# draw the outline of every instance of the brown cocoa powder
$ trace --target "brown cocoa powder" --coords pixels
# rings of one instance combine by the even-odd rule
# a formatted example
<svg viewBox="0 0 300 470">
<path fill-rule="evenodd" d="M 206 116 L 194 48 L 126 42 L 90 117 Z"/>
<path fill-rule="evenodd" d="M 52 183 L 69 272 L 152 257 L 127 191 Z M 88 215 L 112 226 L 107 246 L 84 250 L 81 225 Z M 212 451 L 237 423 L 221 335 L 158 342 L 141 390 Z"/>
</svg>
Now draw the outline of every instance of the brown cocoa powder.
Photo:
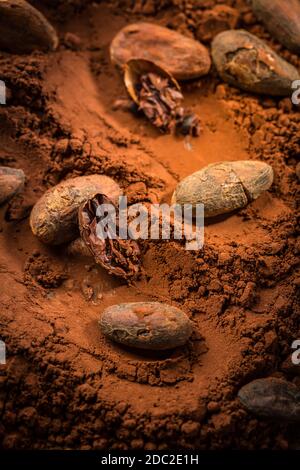
<svg viewBox="0 0 300 470">
<path fill-rule="evenodd" d="M 184 88 L 187 103 L 200 111 L 204 126 L 203 133 L 192 149 L 168 136 L 160 136 L 144 121 L 121 110 L 113 113 L 111 106 L 116 98 L 126 97 L 121 78 L 108 61 L 108 45 L 114 34 L 127 23 L 127 13 L 134 23 L 147 4 L 151 20 L 193 35 L 202 19 L 191 2 L 119 2 L 126 13 L 115 17 L 104 3 L 81 10 L 79 19 L 70 15 L 83 4 L 76 0 L 65 2 L 34 2 L 61 33 L 75 33 L 81 40 L 81 53 L 65 50 L 62 46 L 53 56 L 36 53 L 23 58 L 0 53 L 0 77 L 11 91 L 8 106 L 0 108 L 0 165 L 22 168 L 29 179 L 21 196 L 14 203 L 14 209 L 19 211 L 32 204 L 50 187 L 66 178 L 98 172 L 113 177 L 134 200 L 147 202 L 168 199 L 178 180 L 207 164 L 220 160 L 259 159 L 273 165 L 276 179 L 271 191 L 233 216 L 206 226 L 204 249 L 198 252 L 187 252 L 182 243 L 146 241 L 143 245 L 143 267 L 148 275 L 132 288 L 109 276 L 89 259 L 68 256 L 65 249 L 42 246 L 31 234 L 27 218 L 7 223 L 4 218 L 7 207 L 1 208 L 0 230 L 1 318 L 1 339 L 6 342 L 8 357 L 7 366 L 0 365 L 0 439 L 2 448 L 169 449 L 177 447 L 204 449 L 230 448 L 247 449 L 263 448 L 278 449 L 300 445 L 289 426 L 254 417 L 243 408 L 236 397 L 240 387 L 257 378 L 278 374 L 295 383 L 299 372 L 285 366 L 290 359 L 292 341 L 299 336 L 299 317 L 297 263 L 300 250 L 297 240 L 296 201 L 298 184 L 295 169 L 300 149 L 299 136 L 300 112 L 288 99 L 263 98 L 242 92 L 221 82 L 214 74 Z M 190 345 L 167 356 L 140 355 L 110 343 L 101 336 L 96 324 L 103 309 L 120 301 L 124 302 L 145 301 L 163 301 L 183 309 L 196 324 Z M 255 19 L 246 1 L 227 0 L 222 3 L 239 10 L 240 26 L 257 35 L 299 69 L 300 58 L 283 49 Z M 199 5 L 199 13 L 214 7 L 216 2 L 208 0 Z M 93 296 L 87 300 L 80 289 L 83 284 L 92 288 Z M 65 24 L 59 19 L 66 10 L 70 16 Z M 166 8 L 155 17 L 162 3 Z M 58 276 L 69 276 L 65 281 Z"/>
</svg>

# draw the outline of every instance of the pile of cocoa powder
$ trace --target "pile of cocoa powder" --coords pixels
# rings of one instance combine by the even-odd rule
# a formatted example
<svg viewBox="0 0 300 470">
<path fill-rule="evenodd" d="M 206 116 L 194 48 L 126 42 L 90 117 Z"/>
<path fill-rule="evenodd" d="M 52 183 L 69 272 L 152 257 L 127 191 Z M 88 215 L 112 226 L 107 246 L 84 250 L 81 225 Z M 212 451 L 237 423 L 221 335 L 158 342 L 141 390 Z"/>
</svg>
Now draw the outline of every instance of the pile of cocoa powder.
<svg viewBox="0 0 300 470">
<path fill-rule="evenodd" d="M 108 49 L 112 37 L 124 25 L 144 18 L 200 39 L 204 18 L 218 3 L 231 8 L 238 25 L 266 40 L 268 44 L 299 69 L 300 58 L 281 47 L 257 21 L 245 0 L 200 1 L 95 1 L 34 2 L 58 30 L 61 41 L 58 51 L 47 54 L 36 52 L 26 57 L 0 53 L 0 79 L 5 80 L 9 91 L 7 105 L 0 107 L 0 164 L 23 169 L 27 177 L 25 190 L 0 210 L 1 338 L 7 346 L 7 365 L 0 365 L 0 439 L 2 448 L 65 449 L 144 449 L 197 448 L 282 449 L 300 447 L 300 437 L 295 426 L 256 417 L 245 410 L 237 398 L 240 387 L 257 377 L 284 377 L 300 387 L 300 369 L 291 363 L 291 344 L 300 334 L 297 267 L 300 246 L 297 240 L 297 200 L 299 184 L 294 170 L 300 151 L 299 127 L 300 111 L 289 99 L 261 97 L 242 92 L 221 82 L 213 69 L 207 77 L 184 86 L 185 103 L 201 116 L 203 132 L 197 140 L 161 135 L 145 120 L 113 107 L 115 100 L 127 97 L 121 76 L 110 63 Z M 66 247 L 50 248 L 40 244 L 30 231 L 28 217 L 31 207 L 46 190 L 63 179 L 98 172 L 112 177 L 120 184 L 131 202 L 168 201 L 178 180 L 216 160 L 260 159 L 272 165 L 276 180 L 270 191 L 255 202 L 233 215 L 215 220 L 205 227 L 205 247 L 199 251 L 186 251 L 182 242 L 146 241 L 141 246 L 146 277 L 131 286 L 109 276 L 89 259 L 68 254 Z M 101 336 L 97 321 L 105 307 L 121 302 L 160 300 L 183 309 L 194 323 L 194 332 L 187 346 L 171 353 L 138 354 L 110 343 Z"/>
</svg>

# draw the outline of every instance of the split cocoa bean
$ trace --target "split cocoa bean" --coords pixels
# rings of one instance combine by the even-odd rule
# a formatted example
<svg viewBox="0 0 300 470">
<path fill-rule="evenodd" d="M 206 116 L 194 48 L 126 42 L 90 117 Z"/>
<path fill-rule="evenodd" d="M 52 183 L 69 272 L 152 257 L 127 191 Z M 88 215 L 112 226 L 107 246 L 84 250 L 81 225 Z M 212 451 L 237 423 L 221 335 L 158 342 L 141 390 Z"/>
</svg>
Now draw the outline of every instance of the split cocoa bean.
<svg viewBox="0 0 300 470">
<path fill-rule="evenodd" d="M 25 175 L 23 170 L 6 167 L 0 167 L 0 204 L 7 202 L 14 196 L 21 191 L 24 185 L 25 179 Z"/>
<path fill-rule="evenodd" d="M 251 382 L 241 388 L 238 393 L 238 396 L 243 405 L 251 412 L 258 416 L 294 422 L 300 422 L 300 389 L 293 384 L 283 380 L 271 377 L 271 378 L 258 379 Z"/>
<path fill-rule="evenodd" d="M 102 194 L 97 194 L 80 206 L 78 214 L 79 216 L 79 224 L 81 237 L 95 259 L 96 263 L 103 267 L 110 274 L 118 276 L 128 281 L 132 281 L 140 275 L 141 267 L 141 255 L 139 246 L 135 240 L 129 239 L 123 239 L 119 237 L 119 211 L 111 199 Z M 105 205 L 114 211 L 110 220 L 108 212 L 103 209 Z"/>
<path fill-rule="evenodd" d="M 270 48 L 266 43 L 255 36 L 243 30 L 232 30 L 223 32 L 217 35 L 212 43 L 212 54 L 213 60 L 219 74 L 224 81 L 228 83 L 244 90 L 260 94 L 264 94 L 276 96 L 287 96 L 291 95 L 291 86 L 293 81 L 299 79 L 300 75 L 295 67 L 283 59 Z"/>
<path fill-rule="evenodd" d="M 8 51 L 17 54 L 30 53 L 35 49 L 43 51 L 54 50 L 58 47 L 58 38 L 55 30 L 42 13 L 32 6 L 27 2 L 23 0 L 0 0 L 0 49 Z"/>
<path fill-rule="evenodd" d="M 201 203 L 204 204 L 204 213 L 206 217 L 211 217 L 230 212 L 244 207 L 250 202 L 256 199 L 273 184 L 273 172 L 272 167 L 263 162 L 255 161 L 237 161 L 235 162 L 222 162 L 209 165 L 201 170 L 190 175 L 180 182 L 175 189 L 172 199 L 172 203 L 181 204 L 191 204 L 194 206 Z"/>
<path fill-rule="evenodd" d="M 157 302 L 139 302 L 135 303 L 126 303 L 111 306 L 104 311 L 99 322 L 102 333 L 111 340 L 124 345 L 140 349 L 155 350 L 165 350 L 174 348 L 184 345 L 189 338 L 192 332 L 192 324 L 186 314 L 177 308 L 169 305 Z"/>
<path fill-rule="evenodd" d="M 298 54 L 300 53 L 300 0 L 252 0 L 252 7 L 254 12 L 258 19 L 262 22 L 273 37 L 290 50 Z"/>
<path fill-rule="evenodd" d="M 118 184 L 110 178 L 104 175 L 92 175 L 88 176 L 81 176 L 67 180 L 48 190 L 33 207 L 30 217 L 30 224 L 33 234 L 37 236 L 43 243 L 56 245 L 71 241 L 79 236 L 78 215 L 79 206 L 97 193 L 109 194 L 109 197 L 116 202 L 121 194 L 121 190 Z"/>
<path fill-rule="evenodd" d="M 200 135 L 200 122 L 198 117 L 185 109 L 182 104 L 183 98 L 179 84 L 170 74 L 160 67 L 150 61 L 141 59 L 132 59 L 125 65 L 124 81 L 127 91 L 139 108 L 154 126 L 158 128 L 164 133 L 172 133 L 196 136 Z"/>
<path fill-rule="evenodd" d="M 210 57 L 207 49 L 199 42 L 184 36 L 183 35 L 164 27 L 149 23 L 140 23 L 127 26 L 118 33 L 113 40 L 110 47 L 110 54 L 112 62 L 122 68 L 130 59 L 143 59 L 152 61 L 172 75 L 175 79 L 182 80 L 186 80 L 196 78 L 207 74 L 211 65 Z"/>
</svg>

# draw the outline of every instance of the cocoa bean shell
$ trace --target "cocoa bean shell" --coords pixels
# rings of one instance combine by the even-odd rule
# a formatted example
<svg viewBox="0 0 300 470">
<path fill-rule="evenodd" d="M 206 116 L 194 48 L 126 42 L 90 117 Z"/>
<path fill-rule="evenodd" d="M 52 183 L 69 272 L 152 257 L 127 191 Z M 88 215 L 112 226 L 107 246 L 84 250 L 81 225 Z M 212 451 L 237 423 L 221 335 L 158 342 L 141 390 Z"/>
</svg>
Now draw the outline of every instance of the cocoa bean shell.
<svg viewBox="0 0 300 470">
<path fill-rule="evenodd" d="M 132 59 L 127 62 L 124 68 L 124 83 L 127 90 L 130 96 L 134 102 L 138 105 L 140 105 L 140 101 L 137 93 L 137 89 L 140 83 L 141 76 L 148 73 L 154 73 L 169 80 L 178 91 L 182 91 L 177 81 L 170 74 L 160 67 L 154 63 L 148 60 L 140 59 Z"/>
<path fill-rule="evenodd" d="M 79 206 L 97 193 L 109 194 L 109 197 L 116 202 L 121 194 L 121 190 L 118 184 L 110 178 L 104 175 L 91 175 L 89 176 L 81 176 L 67 180 L 48 190 L 33 207 L 30 217 L 30 224 L 33 234 L 39 238 L 43 243 L 56 245 L 71 241 L 79 236 L 78 217 L 78 212 Z"/>
<path fill-rule="evenodd" d="M 23 0 L 0 0 L 0 49 L 8 51 L 15 54 L 30 53 L 35 49 L 43 51 L 54 50 L 58 47 L 58 38 L 55 30 L 42 13 L 32 6 L 27 2 Z"/>
<path fill-rule="evenodd" d="M 141 252 L 138 244 L 134 239 L 119 237 L 119 209 L 110 198 L 103 194 L 96 194 L 80 206 L 78 213 L 78 221 L 81 237 L 92 254 L 96 262 L 110 274 L 118 276 L 129 282 L 138 278 L 141 273 Z M 106 211 L 103 211 L 103 205 L 110 208 L 113 215 L 111 221 L 108 221 Z"/>
<path fill-rule="evenodd" d="M 272 167 L 263 162 L 255 161 L 238 161 L 234 162 L 220 162 L 209 165 L 201 170 L 190 175 L 180 182 L 177 186 L 173 194 L 172 203 L 181 204 L 191 204 L 194 206 L 201 203 L 204 204 L 204 216 L 211 217 L 230 212 L 244 207 L 250 202 L 257 198 L 272 185 L 273 179 L 273 172 Z"/>
<path fill-rule="evenodd" d="M 110 54 L 112 62 L 122 68 L 130 59 L 143 59 L 152 61 L 172 75 L 175 79 L 182 80 L 186 80 L 199 77 L 208 73 L 211 65 L 210 57 L 207 49 L 199 42 L 184 36 L 176 32 L 164 27 L 149 23 L 137 23 L 125 27 L 116 35 L 111 44 L 110 49 Z"/>
<path fill-rule="evenodd" d="M 299 79 L 300 75 L 295 67 L 283 59 L 277 54 L 264 42 L 255 36 L 243 30 L 232 30 L 223 32 L 217 35 L 212 43 L 212 53 L 213 61 L 221 78 L 228 83 L 244 90 L 260 94 L 264 94 L 276 96 L 287 96 L 291 95 L 291 86 L 293 81 Z"/>
<path fill-rule="evenodd" d="M 25 175 L 23 170 L 6 167 L 0 167 L 0 205 L 8 201 L 15 195 L 22 190 L 25 180 Z"/>
<path fill-rule="evenodd" d="M 125 303 L 112 306 L 104 310 L 99 323 L 101 330 L 105 336 L 111 340 L 127 346 L 141 349 L 154 350 L 165 350 L 184 345 L 192 333 L 192 324 L 186 314 L 177 308 L 163 303 L 155 302 L 137 302 L 135 303 Z"/>
<path fill-rule="evenodd" d="M 300 53 L 300 0 L 252 0 L 252 7 L 254 12 L 257 17 L 264 25 L 271 35 L 291 51 L 298 54 Z"/>
<path fill-rule="evenodd" d="M 293 384 L 283 380 L 271 377 L 269 378 L 258 379 L 251 382 L 241 388 L 238 393 L 238 396 L 243 405 L 251 412 L 259 416 L 294 422 L 300 422 L 300 389 Z"/>
</svg>

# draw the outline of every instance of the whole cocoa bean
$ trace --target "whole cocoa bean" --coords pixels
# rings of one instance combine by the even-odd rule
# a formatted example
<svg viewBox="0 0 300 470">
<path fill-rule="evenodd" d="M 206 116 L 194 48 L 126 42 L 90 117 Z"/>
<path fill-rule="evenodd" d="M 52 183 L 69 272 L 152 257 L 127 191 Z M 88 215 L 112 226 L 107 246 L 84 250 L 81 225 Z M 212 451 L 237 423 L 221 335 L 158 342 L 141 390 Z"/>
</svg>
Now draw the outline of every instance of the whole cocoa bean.
<svg viewBox="0 0 300 470">
<path fill-rule="evenodd" d="M 173 194 L 172 203 L 181 204 L 204 204 L 204 213 L 206 217 L 214 216 L 230 212 L 237 209 L 244 207 L 250 202 L 258 198 L 265 190 L 269 189 L 273 181 L 273 170 L 268 164 L 258 161 L 237 161 L 235 162 L 222 162 L 211 164 L 201 170 L 190 175 L 180 182 L 177 186 Z"/>
<path fill-rule="evenodd" d="M 0 0 L 0 49 L 9 51 L 16 54 L 29 53 L 36 49 L 44 51 L 51 50 L 55 50 L 58 44 L 58 38 L 54 29 L 41 12 L 24 0 Z"/>
<path fill-rule="evenodd" d="M 291 85 L 294 80 L 300 79 L 300 75 L 296 68 L 276 54 L 267 44 L 255 36 L 243 30 L 232 30 L 219 33 L 212 42 L 212 54 L 213 60 L 219 74 L 224 81 L 246 91 L 277 96 L 287 96 L 291 95 Z"/>
<path fill-rule="evenodd" d="M 130 59 L 143 59 L 152 61 L 172 75 L 176 79 L 181 80 L 185 80 L 199 77 L 208 73 L 211 65 L 210 57 L 207 49 L 199 42 L 189 38 L 169 29 L 150 23 L 140 23 L 127 26 L 118 33 L 113 40 L 110 47 L 110 53 L 112 62 L 121 67 L 125 65 Z"/>
<path fill-rule="evenodd" d="M 184 345 L 192 333 L 192 324 L 186 314 L 177 308 L 158 302 L 137 302 L 135 303 L 126 303 L 111 306 L 104 311 L 99 322 L 101 330 L 108 338 L 121 344 L 141 349 L 156 350 L 165 350 Z"/>
<path fill-rule="evenodd" d="M 295 385 L 284 380 L 270 377 L 271 378 L 266 378 L 254 380 L 241 388 L 238 393 L 238 396 L 243 405 L 251 412 L 259 416 L 288 421 L 300 422 L 300 389 Z"/>
<path fill-rule="evenodd" d="M 25 175 L 23 170 L 6 167 L 0 167 L 0 205 L 8 201 L 22 189 L 24 185 L 25 179 Z"/>
<path fill-rule="evenodd" d="M 262 21 L 266 28 L 271 34 L 276 39 L 290 50 L 298 54 L 300 53 L 300 0 L 252 0 L 252 7 L 254 12 L 258 19 Z"/>
<path fill-rule="evenodd" d="M 88 176 L 81 176 L 67 180 L 48 190 L 33 207 L 30 218 L 30 224 L 33 234 L 37 236 L 43 243 L 56 245 L 71 241 L 79 236 L 78 215 L 79 206 L 97 193 L 109 194 L 110 199 L 116 202 L 121 194 L 121 190 L 118 184 L 109 177 L 102 175 L 92 175 Z"/>
</svg>

